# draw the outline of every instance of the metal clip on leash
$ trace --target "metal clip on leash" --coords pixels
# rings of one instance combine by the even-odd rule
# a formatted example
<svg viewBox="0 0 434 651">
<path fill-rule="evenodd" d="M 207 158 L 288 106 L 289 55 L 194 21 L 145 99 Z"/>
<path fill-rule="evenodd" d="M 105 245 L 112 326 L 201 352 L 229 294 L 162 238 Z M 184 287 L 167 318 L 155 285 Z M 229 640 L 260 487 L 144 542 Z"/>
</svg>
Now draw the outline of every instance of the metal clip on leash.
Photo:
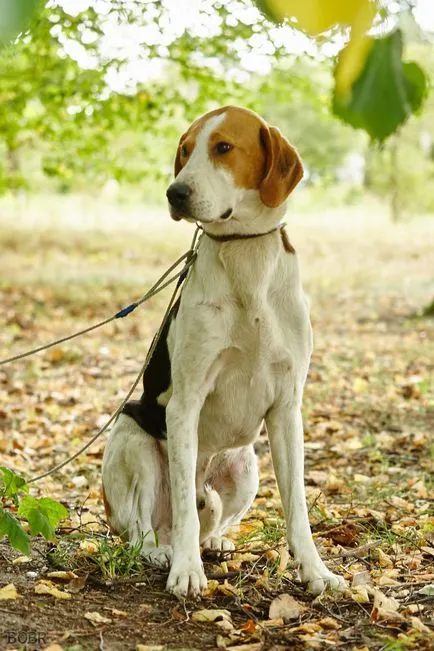
<svg viewBox="0 0 434 651">
<path fill-rule="evenodd" d="M 148 292 L 135 302 L 127 306 L 109 318 L 73 334 L 50 343 L 0 361 L 0 366 L 29 356 L 58 344 L 69 340 L 96 329 L 116 319 L 125 317 L 140 305 L 161 291 L 177 279 L 177 282 L 165 312 L 160 326 L 148 352 L 144 364 L 130 389 L 120 405 L 107 422 L 85 445 L 73 455 L 54 467 L 38 476 L 32 478 L 26 483 L 32 483 L 48 476 L 59 470 L 74 460 L 90 447 L 108 428 L 117 417 L 135 390 L 147 367 L 156 347 L 180 288 L 196 258 L 199 244 L 198 237 L 200 227 L 197 227 L 189 250 L 178 259 L 161 277 Z M 167 277 L 183 260 L 186 260 L 182 270 L 164 282 Z"/>
</svg>

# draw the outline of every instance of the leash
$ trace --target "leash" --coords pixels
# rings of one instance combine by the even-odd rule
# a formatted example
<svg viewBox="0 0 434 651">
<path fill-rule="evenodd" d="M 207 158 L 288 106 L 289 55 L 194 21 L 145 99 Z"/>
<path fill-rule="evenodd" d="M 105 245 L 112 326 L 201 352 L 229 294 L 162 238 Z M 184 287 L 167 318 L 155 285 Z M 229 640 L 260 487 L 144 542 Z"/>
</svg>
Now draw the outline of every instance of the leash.
<svg viewBox="0 0 434 651">
<path fill-rule="evenodd" d="M 93 325 L 78 331 L 68 336 L 63 337 L 25 352 L 0 360 L 0 366 L 25 358 L 52 347 L 88 333 L 105 325 L 117 319 L 126 317 L 139 306 L 160 292 L 177 279 L 181 279 L 193 262 L 196 255 L 195 249 L 199 228 L 197 226 L 190 249 L 176 260 L 152 287 L 141 298 L 125 307 L 112 316 Z M 183 260 L 187 260 L 182 270 L 170 278 L 164 284 L 163 282 L 167 277 Z"/>
<path fill-rule="evenodd" d="M 0 366 L 18 359 L 26 357 L 91 331 L 116 319 L 125 317 L 137 307 L 176 280 L 176 284 L 156 335 L 153 340 L 143 364 L 137 377 L 122 402 L 103 427 L 83 446 L 72 456 L 45 472 L 28 480 L 28 484 L 38 481 L 56 472 L 74 460 L 90 447 L 108 428 L 117 417 L 135 390 L 145 372 L 156 347 L 182 284 L 187 277 L 189 270 L 196 260 L 199 243 L 198 236 L 200 230 L 197 226 L 189 250 L 184 254 L 171 266 L 142 298 L 126 307 L 111 317 L 83 330 L 45 345 L 1 361 Z M 184 260 L 186 260 L 182 270 L 163 283 L 167 276 Z"/>
</svg>

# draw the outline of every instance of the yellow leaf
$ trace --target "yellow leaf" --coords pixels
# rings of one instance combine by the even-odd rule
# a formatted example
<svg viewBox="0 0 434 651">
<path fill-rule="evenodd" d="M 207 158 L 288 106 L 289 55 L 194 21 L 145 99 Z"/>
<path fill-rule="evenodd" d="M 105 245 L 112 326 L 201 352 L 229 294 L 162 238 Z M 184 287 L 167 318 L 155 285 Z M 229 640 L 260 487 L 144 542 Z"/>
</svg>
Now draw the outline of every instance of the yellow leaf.
<svg viewBox="0 0 434 651">
<path fill-rule="evenodd" d="M 53 583 L 49 581 L 41 580 L 34 586 L 35 593 L 40 594 L 47 594 L 52 596 L 57 599 L 61 599 L 66 600 L 71 599 L 71 594 L 62 591 L 57 588 Z"/>
<path fill-rule="evenodd" d="M 353 382 L 353 389 L 354 393 L 362 393 L 367 392 L 369 388 L 369 384 L 365 379 L 361 378 L 356 378 Z"/>
<path fill-rule="evenodd" d="M 311 36 L 316 36 L 337 25 L 342 26 L 355 26 L 364 25 L 366 30 L 370 27 L 375 13 L 375 4 L 369 0 L 266 0 L 266 5 L 274 16 L 279 19 L 288 18 L 294 18 L 298 21 L 294 25 Z"/>
<path fill-rule="evenodd" d="M 17 599 L 19 595 L 18 594 L 15 585 L 11 583 L 4 586 L 4 587 L 0 588 L 0 600 L 12 600 Z"/>
<path fill-rule="evenodd" d="M 25 556 L 20 556 L 15 559 L 12 562 L 13 565 L 24 564 L 32 561 L 31 557 Z"/>
</svg>

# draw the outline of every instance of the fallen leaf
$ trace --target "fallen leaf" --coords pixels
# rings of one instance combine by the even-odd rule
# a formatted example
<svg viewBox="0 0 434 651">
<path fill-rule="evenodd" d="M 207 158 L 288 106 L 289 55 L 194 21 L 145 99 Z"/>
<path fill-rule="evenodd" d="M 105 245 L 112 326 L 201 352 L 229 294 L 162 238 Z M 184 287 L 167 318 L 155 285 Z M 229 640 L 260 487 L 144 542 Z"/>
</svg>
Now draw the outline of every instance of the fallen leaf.
<svg viewBox="0 0 434 651">
<path fill-rule="evenodd" d="M 351 586 L 352 588 L 363 585 L 368 585 L 372 584 L 372 579 L 368 570 L 363 570 L 365 571 L 358 572 L 354 574 L 352 578 L 352 582 Z"/>
<path fill-rule="evenodd" d="M 376 552 L 377 558 L 381 567 L 386 567 L 390 568 L 394 566 L 392 559 L 380 548 L 376 550 Z"/>
<path fill-rule="evenodd" d="M 31 557 L 27 556 L 20 556 L 18 557 L 12 561 L 12 564 L 15 565 L 24 564 L 32 561 Z"/>
<path fill-rule="evenodd" d="M 286 569 L 287 568 L 290 557 L 288 549 L 286 545 L 285 546 L 281 546 L 278 550 L 280 559 L 279 561 L 278 570 L 277 570 L 279 574 L 282 574 Z"/>
<path fill-rule="evenodd" d="M 4 587 L 0 588 L 0 600 L 14 600 L 18 598 L 19 596 L 17 591 L 15 585 L 11 583 L 4 586 Z"/>
<path fill-rule="evenodd" d="M 290 595 L 285 593 L 274 598 L 270 605 L 269 612 L 269 619 L 281 618 L 286 621 L 297 619 L 305 608 Z"/>
<path fill-rule="evenodd" d="M 70 580 L 78 578 L 78 576 L 72 571 L 52 571 L 46 574 L 46 576 L 50 578 L 56 578 L 61 580 L 70 581 Z"/>
<path fill-rule="evenodd" d="M 247 634 L 252 635 L 257 629 L 257 625 L 253 619 L 249 619 L 240 626 L 238 630 L 242 631 Z"/>
<path fill-rule="evenodd" d="M 128 617 L 128 612 L 116 609 L 117 608 L 112 608 L 111 611 L 112 614 L 116 616 Z"/>
<path fill-rule="evenodd" d="M 62 599 L 66 600 L 71 599 L 71 594 L 70 594 L 58 589 L 51 581 L 41 580 L 37 583 L 36 582 L 34 589 L 36 594 L 47 594 L 52 596 L 58 599 Z"/>
<path fill-rule="evenodd" d="M 410 619 L 411 627 L 416 630 L 423 633 L 427 634 L 432 635 L 432 631 L 425 625 L 424 625 L 418 617 L 412 616 Z"/>
<path fill-rule="evenodd" d="M 240 595 L 239 591 L 236 587 L 229 583 L 227 579 L 225 579 L 224 583 L 217 586 L 217 592 L 218 592 L 226 596 L 234 596 L 239 597 Z"/>
<path fill-rule="evenodd" d="M 425 586 L 418 591 L 419 594 L 430 596 L 434 596 L 434 584 L 430 584 Z"/>
<path fill-rule="evenodd" d="M 351 588 L 351 595 L 352 599 L 358 603 L 364 604 L 365 603 L 369 603 L 370 600 L 366 585 L 357 585 Z"/>
<path fill-rule="evenodd" d="M 263 647 L 262 643 L 252 643 L 250 644 L 245 644 L 233 646 L 231 646 L 225 647 L 230 651 L 260 651 Z"/>
<path fill-rule="evenodd" d="M 191 618 L 193 621 L 204 622 L 212 622 L 227 621 L 232 623 L 230 611 L 222 609 L 204 609 L 193 612 Z"/>
<path fill-rule="evenodd" d="M 371 620 L 375 622 L 382 620 L 395 619 L 405 619 L 398 613 L 399 603 L 394 597 L 388 597 L 383 593 L 380 590 L 374 589 L 374 601 L 373 608 L 371 612 Z"/>
<path fill-rule="evenodd" d="M 109 618 L 102 616 L 99 612 L 95 611 L 91 611 L 93 612 L 88 612 L 84 614 L 84 617 L 89 621 L 95 626 L 97 626 L 100 624 L 107 624 L 112 622 L 113 621 Z"/>
<path fill-rule="evenodd" d="M 322 628 L 334 630 L 338 630 L 341 626 L 334 618 L 330 617 L 326 617 L 319 620 L 318 623 Z"/>
</svg>

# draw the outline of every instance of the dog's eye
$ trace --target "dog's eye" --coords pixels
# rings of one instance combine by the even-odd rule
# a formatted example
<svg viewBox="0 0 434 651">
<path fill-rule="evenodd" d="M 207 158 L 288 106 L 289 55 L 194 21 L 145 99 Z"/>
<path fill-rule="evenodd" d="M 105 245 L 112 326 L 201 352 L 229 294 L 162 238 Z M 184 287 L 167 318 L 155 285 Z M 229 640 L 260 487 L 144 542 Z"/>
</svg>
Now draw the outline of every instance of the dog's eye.
<svg viewBox="0 0 434 651">
<path fill-rule="evenodd" d="M 181 154 L 183 157 L 187 157 L 188 155 L 188 149 L 186 145 L 185 144 L 181 146 Z"/>
<path fill-rule="evenodd" d="M 221 154 L 225 154 L 232 150 L 233 149 L 233 145 L 229 143 L 225 142 L 219 142 L 215 145 L 215 149 L 216 153 Z"/>
</svg>

